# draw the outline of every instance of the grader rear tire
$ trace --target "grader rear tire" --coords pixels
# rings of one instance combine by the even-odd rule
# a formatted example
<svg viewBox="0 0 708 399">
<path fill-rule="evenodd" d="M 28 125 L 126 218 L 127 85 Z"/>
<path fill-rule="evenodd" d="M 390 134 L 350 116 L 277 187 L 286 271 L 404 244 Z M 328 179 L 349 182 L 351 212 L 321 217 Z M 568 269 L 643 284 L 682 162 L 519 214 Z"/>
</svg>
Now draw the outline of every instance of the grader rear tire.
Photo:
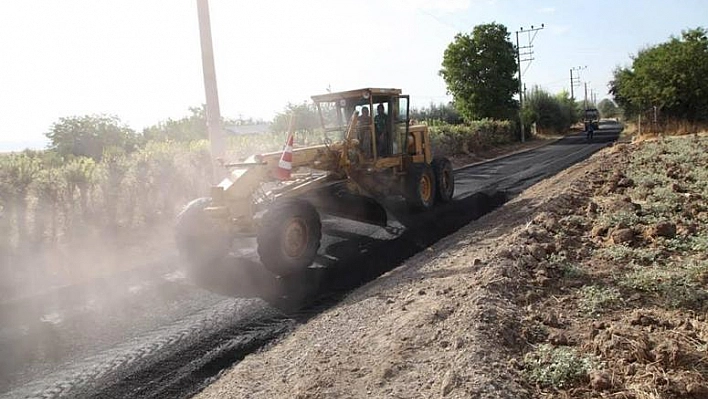
<svg viewBox="0 0 708 399">
<path fill-rule="evenodd" d="M 454 191 L 454 178 L 452 165 L 448 158 L 441 157 L 439 158 L 434 158 L 432 162 L 432 167 L 435 175 L 436 185 L 436 200 L 443 202 L 448 202 L 452 199 Z"/>
<path fill-rule="evenodd" d="M 232 242 L 230 236 L 212 220 L 203 210 L 212 204 L 211 198 L 200 198 L 192 201 L 181 211 L 177 217 L 175 233 L 175 241 L 180 255 L 193 267 L 207 266 L 224 258 L 229 252 Z"/>
<path fill-rule="evenodd" d="M 282 276 L 292 275 L 303 271 L 312 264 L 320 246 L 321 234 L 321 222 L 318 212 L 308 201 L 289 199 L 273 205 L 263 217 L 260 230 L 257 239 L 259 256 L 264 266 L 273 273 Z"/>
<path fill-rule="evenodd" d="M 436 193 L 436 183 L 434 174 L 432 168 L 426 164 L 412 164 L 409 168 L 405 183 L 406 185 L 405 199 L 411 209 L 417 211 L 430 209 L 434 206 Z"/>
</svg>

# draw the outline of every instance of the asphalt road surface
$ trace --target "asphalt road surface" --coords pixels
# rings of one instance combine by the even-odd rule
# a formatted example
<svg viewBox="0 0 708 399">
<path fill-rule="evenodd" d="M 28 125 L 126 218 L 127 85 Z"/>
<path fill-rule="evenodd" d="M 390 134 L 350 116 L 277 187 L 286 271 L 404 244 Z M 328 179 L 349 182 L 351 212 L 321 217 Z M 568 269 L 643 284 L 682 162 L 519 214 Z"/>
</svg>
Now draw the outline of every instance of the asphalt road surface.
<svg viewBox="0 0 708 399">
<path fill-rule="evenodd" d="M 304 277 L 285 279 L 276 278 L 262 268 L 255 252 L 255 240 L 242 242 L 226 260 L 207 271 L 189 276 L 179 264 L 176 251 L 172 251 L 156 264 L 139 265 L 116 276 L 18 301 L 0 304 L 0 398 L 76 398 L 169 398 L 189 397 L 225 369 L 335 303 L 349 291 L 400 265 L 404 260 L 502 204 L 526 188 L 582 160 L 616 140 L 622 126 L 613 122 L 603 122 L 590 143 L 581 135 L 574 135 L 538 149 L 459 169 L 455 172 L 456 186 L 454 201 L 422 214 L 410 215 L 395 205 L 389 213 L 389 228 L 383 228 L 333 217 L 323 217 L 323 241 L 315 264 Z"/>
</svg>

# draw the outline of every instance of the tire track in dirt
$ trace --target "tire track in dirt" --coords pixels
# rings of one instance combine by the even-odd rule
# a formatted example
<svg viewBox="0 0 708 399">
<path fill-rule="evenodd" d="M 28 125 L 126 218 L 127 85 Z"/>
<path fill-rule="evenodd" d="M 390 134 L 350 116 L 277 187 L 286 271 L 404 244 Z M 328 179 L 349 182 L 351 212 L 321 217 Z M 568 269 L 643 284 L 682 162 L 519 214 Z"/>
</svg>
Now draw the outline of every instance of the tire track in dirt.
<svg viewBox="0 0 708 399">
<path fill-rule="evenodd" d="M 276 314 L 268 309 L 263 303 L 257 300 L 237 300 L 230 299 L 221 302 L 212 308 L 196 314 L 177 323 L 160 328 L 148 334 L 140 336 L 101 353 L 72 364 L 63 366 L 57 371 L 7 394 L 1 398 L 48 398 L 71 397 L 95 397 L 95 389 L 113 385 L 115 381 L 154 364 L 179 354 L 195 342 L 212 341 L 214 331 L 221 331 L 220 325 L 228 318 L 239 318 L 239 326 L 245 325 L 257 331 L 266 330 L 269 325 L 266 321 L 275 318 L 279 327 L 285 322 L 276 318 Z"/>
</svg>

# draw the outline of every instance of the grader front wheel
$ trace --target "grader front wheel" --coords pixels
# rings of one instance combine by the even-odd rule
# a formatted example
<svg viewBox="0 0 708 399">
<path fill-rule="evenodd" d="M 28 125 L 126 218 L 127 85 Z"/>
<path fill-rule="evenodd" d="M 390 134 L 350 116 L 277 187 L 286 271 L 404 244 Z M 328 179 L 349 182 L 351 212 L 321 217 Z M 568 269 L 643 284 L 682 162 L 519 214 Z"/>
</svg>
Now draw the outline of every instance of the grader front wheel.
<svg viewBox="0 0 708 399">
<path fill-rule="evenodd" d="M 312 264 L 320 245 L 321 235 L 321 223 L 319 215 L 314 207 L 306 201 L 298 200 L 285 200 L 280 203 L 274 204 L 263 217 L 260 230 L 257 239 L 259 256 L 264 266 L 273 273 L 283 276 L 297 273 L 305 269 Z"/>
<path fill-rule="evenodd" d="M 436 199 L 441 202 L 447 202 L 452 199 L 454 191 L 454 180 L 452 164 L 447 158 L 442 157 L 438 158 L 433 158 L 432 165 L 435 177 L 437 190 L 436 191 Z"/>
<path fill-rule="evenodd" d="M 435 202 L 436 184 L 435 177 L 432 168 L 426 164 L 412 164 L 406 177 L 406 189 L 405 198 L 410 208 L 414 210 L 426 210 L 432 208 Z"/>
</svg>

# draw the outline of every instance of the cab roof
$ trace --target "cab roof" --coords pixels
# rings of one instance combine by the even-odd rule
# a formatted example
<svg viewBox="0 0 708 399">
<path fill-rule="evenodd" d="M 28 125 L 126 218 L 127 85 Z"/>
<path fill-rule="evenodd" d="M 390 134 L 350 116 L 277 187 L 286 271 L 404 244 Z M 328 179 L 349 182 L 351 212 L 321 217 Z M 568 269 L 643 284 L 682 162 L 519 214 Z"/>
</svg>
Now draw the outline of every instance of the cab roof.
<svg viewBox="0 0 708 399">
<path fill-rule="evenodd" d="M 314 102 L 324 102 L 335 101 L 343 99 L 349 99 L 365 97 L 365 93 L 371 96 L 393 96 L 402 94 L 402 89 L 389 88 L 363 88 L 361 89 L 353 90 L 315 95 L 311 97 Z"/>
</svg>

